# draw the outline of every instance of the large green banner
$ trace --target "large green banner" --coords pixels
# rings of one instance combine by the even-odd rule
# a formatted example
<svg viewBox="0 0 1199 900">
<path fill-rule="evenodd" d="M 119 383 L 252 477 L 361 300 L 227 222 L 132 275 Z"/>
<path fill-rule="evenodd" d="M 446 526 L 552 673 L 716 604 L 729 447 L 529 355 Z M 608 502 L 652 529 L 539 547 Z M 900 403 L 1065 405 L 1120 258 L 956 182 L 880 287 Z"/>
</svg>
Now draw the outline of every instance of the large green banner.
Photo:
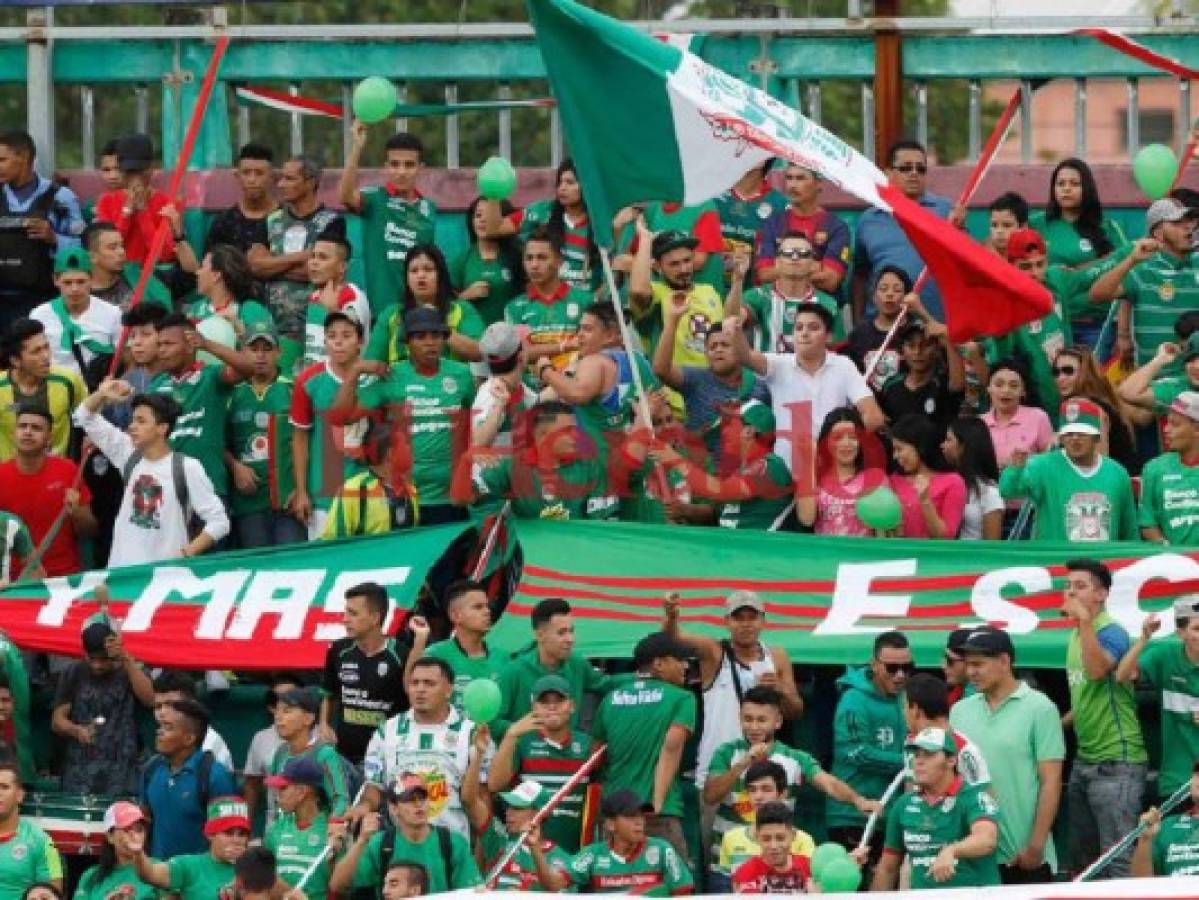
<svg viewBox="0 0 1199 900">
<path fill-rule="evenodd" d="M 530 643 L 529 612 L 542 598 L 563 596 L 576 609 L 577 650 L 591 657 L 627 657 L 638 638 L 659 626 L 663 594 L 677 590 L 682 596 L 685 627 L 721 636 L 724 598 L 735 589 L 752 589 L 764 595 L 768 610 L 768 641 L 784 646 L 798 662 L 846 664 L 866 660 L 875 633 L 896 627 L 908 634 L 922 665 L 938 662 L 948 630 L 990 622 L 1012 632 L 1021 666 L 1062 667 L 1069 622 L 1058 613 L 1064 561 L 1083 554 L 1107 560 L 1116 574 L 1107 607 L 1119 622 L 1135 633 L 1147 611 L 1167 610 L 1163 636 L 1170 632 L 1169 602 L 1181 593 L 1199 592 L 1199 554 L 1135 544 L 1087 545 L 854 539 L 664 526 L 521 520 L 516 530 L 525 554 L 524 578 L 491 640 L 511 651 Z M 0 628 L 23 648 L 78 655 L 81 622 L 98 610 L 93 589 L 105 580 L 128 647 L 139 659 L 154 665 L 200 668 L 271 669 L 320 666 L 328 642 L 343 635 L 341 616 L 346 588 L 366 580 L 384 583 L 398 609 L 411 608 L 427 572 L 464 529 L 451 526 L 348 541 L 309 543 L 265 551 L 228 553 L 13 586 L 0 593 Z"/>
</svg>

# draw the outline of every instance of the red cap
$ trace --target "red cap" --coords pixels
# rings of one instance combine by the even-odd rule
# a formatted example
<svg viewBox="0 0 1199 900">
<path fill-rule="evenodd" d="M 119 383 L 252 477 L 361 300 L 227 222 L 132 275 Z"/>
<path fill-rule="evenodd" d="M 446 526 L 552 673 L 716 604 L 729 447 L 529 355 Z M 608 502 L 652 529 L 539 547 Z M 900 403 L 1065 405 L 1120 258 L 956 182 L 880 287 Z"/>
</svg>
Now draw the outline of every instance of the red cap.
<svg viewBox="0 0 1199 900">
<path fill-rule="evenodd" d="M 1009 235 L 1007 246 L 1007 257 L 1010 262 L 1026 259 L 1032 256 L 1047 255 L 1046 245 L 1041 235 L 1036 231 L 1030 228 L 1021 228 L 1014 231 Z"/>
</svg>

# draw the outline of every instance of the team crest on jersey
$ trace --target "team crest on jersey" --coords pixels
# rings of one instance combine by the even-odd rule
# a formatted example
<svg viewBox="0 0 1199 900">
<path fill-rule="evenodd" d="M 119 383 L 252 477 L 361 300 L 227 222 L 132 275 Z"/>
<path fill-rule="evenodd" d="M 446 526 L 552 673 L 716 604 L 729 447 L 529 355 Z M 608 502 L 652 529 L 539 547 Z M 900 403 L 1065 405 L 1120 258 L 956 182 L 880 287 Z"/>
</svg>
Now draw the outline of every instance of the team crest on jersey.
<svg viewBox="0 0 1199 900">
<path fill-rule="evenodd" d="M 954 808 L 956 804 L 956 797 L 947 797 L 943 803 L 943 811 L 947 813 L 951 812 Z"/>
<path fill-rule="evenodd" d="M 566 311 L 568 316 L 573 319 L 580 315 L 580 309 L 578 304 L 574 302 L 567 303 Z"/>
<path fill-rule="evenodd" d="M 648 864 L 652 866 L 658 864 L 660 855 L 659 848 L 655 846 L 649 846 L 646 851 L 646 860 Z"/>
<path fill-rule="evenodd" d="M 386 661 L 382 661 L 377 664 L 377 673 L 378 677 L 385 677 L 387 674 L 389 669 L 389 665 Z"/>
<path fill-rule="evenodd" d="M 10 853 L 11 856 L 14 861 L 22 861 L 27 856 L 28 850 L 27 846 L 23 843 L 17 843 L 12 846 Z"/>
<path fill-rule="evenodd" d="M 1093 243 L 1087 238 L 1081 238 L 1078 245 L 1080 252 L 1087 253 L 1091 253 L 1093 250 Z"/>
<path fill-rule="evenodd" d="M 1161 300 L 1168 303 L 1174 299 L 1176 292 L 1175 285 L 1171 282 L 1162 282 L 1158 289 L 1158 294 Z"/>
<path fill-rule="evenodd" d="M 759 218 L 764 220 L 769 218 L 773 210 L 770 204 L 765 201 L 758 206 L 757 213 Z"/>
<path fill-rule="evenodd" d="M 255 414 L 255 427 L 264 428 L 268 427 L 270 420 L 270 414 L 266 412 L 261 411 Z"/>
<path fill-rule="evenodd" d="M 445 393 L 453 393 L 457 387 L 457 383 L 455 379 L 451 377 L 445 377 L 442 381 L 442 388 Z"/>
</svg>

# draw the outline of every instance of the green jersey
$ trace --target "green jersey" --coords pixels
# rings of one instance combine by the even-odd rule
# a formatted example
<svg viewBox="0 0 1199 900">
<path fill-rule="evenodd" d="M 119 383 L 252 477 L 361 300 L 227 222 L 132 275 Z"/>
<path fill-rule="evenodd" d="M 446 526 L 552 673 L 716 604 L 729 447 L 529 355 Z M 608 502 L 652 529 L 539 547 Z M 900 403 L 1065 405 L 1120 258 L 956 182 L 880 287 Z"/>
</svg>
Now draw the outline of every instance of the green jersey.
<svg viewBox="0 0 1199 900">
<path fill-rule="evenodd" d="M 493 888 L 497 891 L 515 891 L 538 892 L 543 891 L 532 854 L 525 843 L 512 857 L 499 873 Z M 497 819 L 493 817 L 479 839 L 485 868 L 489 873 L 517 838 L 509 835 L 505 826 Z M 568 871 L 571 861 L 570 854 L 550 839 L 543 836 L 542 849 L 550 868 L 570 878 Z"/>
<path fill-rule="evenodd" d="M 513 754 L 512 767 L 518 782 L 528 780 L 537 782 L 553 795 L 581 768 L 594 752 L 594 741 L 588 734 L 573 730 L 568 738 L 559 745 L 539 731 L 523 734 L 517 741 Z M 542 824 L 543 835 L 571 853 L 576 852 L 583 843 L 589 842 L 589 821 L 595 811 L 586 808 L 588 789 L 593 782 L 592 773 L 583 777 L 572 791 L 561 800 Z"/>
<path fill-rule="evenodd" d="M 569 875 L 574 884 L 584 893 L 614 893 L 655 897 L 677 896 L 692 893 L 693 880 L 687 865 L 670 844 L 659 838 L 647 837 L 634 856 L 627 859 L 616 854 L 608 842 L 598 842 L 585 847 L 570 863 Z"/>
<path fill-rule="evenodd" d="M 296 217 L 283 205 L 268 215 L 266 221 L 268 248 L 273 256 L 302 252 L 312 248 L 318 235 L 332 222 L 341 217 L 338 213 L 319 204 L 316 209 L 306 217 Z M 303 342 L 305 311 L 312 288 L 311 282 L 277 278 L 266 282 L 266 294 L 267 304 L 281 336 L 295 342 Z"/>
<path fill-rule="evenodd" d="M 1177 546 L 1199 546 L 1199 466 L 1186 465 L 1177 452 L 1168 452 L 1151 460 L 1143 469 L 1139 524 L 1141 528 L 1158 528 L 1169 544 Z"/>
<path fill-rule="evenodd" d="M 230 304 L 235 307 L 237 320 L 247 329 L 253 325 L 261 323 L 274 327 L 274 321 L 268 309 L 259 302 L 252 300 L 244 300 Z M 189 305 L 186 311 L 188 318 L 198 323 L 215 316 L 219 314 L 209 298 L 202 297 Z"/>
<path fill-rule="evenodd" d="M 1183 313 L 1199 309 L 1199 267 L 1196 255 L 1192 254 L 1179 258 L 1160 250 L 1147 260 L 1135 266 L 1125 277 L 1123 283 L 1124 295 L 1133 307 L 1133 337 L 1136 349 L 1138 365 L 1143 365 L 1153 357 L 1161 344 L 1176 340 L 1173 325 Z"/>
<path fill-rule="evenodd" d="M 1071 462 L 1062 450 L 1052 450 L 1029 459 L 1023 467 L 1009 466 L 1002 471 L 999 484 L 1004 499 L 1030 498 L 1036 507 L 1034 541 L 1102 542 L 1121 540 L 1138 540 L 1137 518 L 1130 479 L 1125 469 L 1116 461 L 1100 456 L 1098 465 L 1089 471 L 1084 471 Z"/>
<path fill-rule="evenodd" d="M 497 725 L 493 723 L 493 732 L 501 736 L 508 724 L 526 715 L 531 709 L 531 693 L 533 684 L 543 676 L 553 674 L 565 678 L 571 688 L 571 696 L 574 706 L 570 727 L 577 728 L 584 693 L 602 694 L 609 686 L 609 677 L 595 668 L 584 656 L 574 653 L 558 666 L 552 669 L 542 665 L 536 646 L 528 650 L 515 656 L 500 672 L 498 681 L 503 699 L 503 704 Z"/>
<path fill-rule="evenodd" d="M 746 530 L 772 530 L 792 503 L 791 487 L 792 481 L 791 474 L 781 457 L 770 453 L 742 467 L 737 476 L 754 484 L 757 496 L 740 502 L 723 504 L 720 509 L 718 524 L 722 527 Z"/>
<path fill-rule="evenodd" d="M 752 256 L 756 252 L 758 234 L 766 221 L 776 214 L 786 209 L 789 205 L 785 195 L 770 187 L 769 180 L 764 178 L 760 191 L 753 196 L 743 196 L 733 188 L 714 198 L 713 202 L 720 219 L 720 228 L 724 243 L 724 253 L 731 255 L 739 251 L 746 252 Z M 744 287 L 748 288 L 752 283 L 753 266 L 745 275 Z"/>
<path fill-rule="evenodd" d="M 602 272 L 599 266 L 592 266 L 592 244 L 590 222 L 585 214 L 577 220 L 563 214 L 563 234 L 562 261 L 558 277 L 571 286 L 589 293 L 599 287 L 602 280 Z M 520 215 L 520 239 L 523 244 L 536 229 L 547 224 L 551 217 L 554 201 L 548 200 L 529 204 Z"/>
<path fill-rule="evenodd" d="M 371 410 L 391 403 L 398 414 L 401 410 L 406 427 L 402 429 L 411 442 L 412 482 L 421 505 L 439 505 L 450 503 L 449 493 L 454 464 L 468 441 L 469 414 L 475 391 L 473 378 L 468 365 L 443 358 L 434 374 L 422 374 L 408 359 L 392 366 L 388 377 L 358 390 L 360 405 Z"/>
<path fill-rule="evenodd" d="M 1158 834 L 1154 837 L 1151 854 L 1154 874 L 1159 877 L 1199 875 L 1199 816 L 1195 815 L 1191 813 L 1169 816 L 1162 820 Z"/>
<path fill-rule="evenodd" d="M 322 854 L 327 844 L 328 815 L 321 811 L 306 828 L 300 828 L 294 814 L 279 814 L 265 833 L 263 842 L 265 847 L 275 854 L 277 875 L 289 885 L 295 886 L 312 865 Z M 330 869 L 329 862 L 318 865 L 304 887 L 305 896 L 311 900 L 322 900 L 326 896 Z"/>
<path fill-rule="evenodd" d="M 783 295 L 775 284 L 768 284 L 749 290 L 744 294 L 742 303 L 751 313 L 754 325 L 755 347 L 761 352 L 794 353 L 793 331 L 796 315 L 801 308 L 810 304 L 816 304 L 822 307 L 834 317 L 834 341 L 839 342 L 845 339 L 844 324 L 837 301 L 831 296 L 813 288 L 803 297 L 788 297 Z"/>
<path fill-rule="evenodd" d="M 944 796 L 931 799 L 921 792 L 905 795 L 892 805 L 887 817 L 885 852 L 905 854 L 912 867 L 912 890 L 988 886 L 1001 884 L 995 854 L 973 859 L 959 859 L 950 880 L 938 882 L 931 877 L 929 870 L 937 855 L 944 847 L 968 836 L 974 823 L 981 821 L 998 822 L 998 807 L 989 794 L 981 788 L 965 786 L 960 778 L 956 778 Z"/>
<path fill-rule="evenodd" d="M 172 449 L 195 458 L 201 463 L 217 494 L 224 498 L 229 494 L 228 475 L 224 462 L 226 409 L 231 388 L 223 379 L 224 365 L 205 365 L 197 361 L 176 376 L 162 371 L 147 386 L 147 393 L 162 393 L 171 396 L 179 404 L 181 412 L 173 427 L 169 441 Z"/>
<path fill-rule="evenodd" d="M 484 641 L 484 656 L 469 656 L 452 633 L 449 638 L 433 644 L 426 649 L 424 656 L 443 660 L 449 664 L 455 675 L 451 704 L 458 709 L 460 713 L 464 712 L 463 693 L 470 682 L 477 679 L 487 678 L 494 679 L 502 667 L 510 658 L 509 654 L 489 646 Z"/>
<path fill-rule="evenodd" d="M 1161 761 L 1158 779 L 1158 794 L 1165 798 L 1190 780 L 1194 764 L 1199 758 L 1199 666 L 1189 659 L 1180 640 L 1172 637 L 1155 641 L 1143 652 L 1139 660 L 1140 674 L 1161 694 Z"/>
<path fill-rule="evenodd" d="M 335 816 L 342 815 L 351 803 L 341 754 L 331 745 L 318 741 L 307 746 L 298 754 L 292 754 L 287 744 L 283 742 L 276 750 L 269 766 L 269 775 L 281 775 L 286 765 L 294 759 L 306 757 L 317 764 L 322 770 L 324 778 L 323 789 L 331 814 Z"/>
<path fill-rule="evenodd" d="M 670 230 L 679 230 L 698 239 L 700 243 L 696 250 L 709 253 L 703 266 L 696 269 L 694 276 L 694 283 L 708 285 L 723 295 L 725 288 L 724 260 L 720 250 L 724 246 L 720 240 L 716 246 L 706 245 L 709 234 L 721 235 L 721 225 L 715 202 L 708 200 L 694 206 L 684 206 L 680 204 L 656 202 L 649 204 L 645 209 L 644 218 L 649 230 L 655 234 Z"/>
<path fill-rule="evenodd" d="M 0 897 L 16 899 L 23 896 L 25 890 L 33 883 L 63 879 L 63 865 L 59 852 L 49 836 L 32 820 L 22 816 L 18 821 L 16 831 L 0 844 Z"/>
<path fill-rule="evenodd" d="M 517 518 L 566 520 L 609 520 L 615 518 L 619 510 L 619 499 L 609 492 L 604 467 L 597 459 L 580 459 L 565 463 L 547 473 L 536 466 L 516 461 L 510 455 L 497 459 L 477 460 L 472 463 L 472 485 L 480 507 L 495 505 L 497 501 L 507 498 L 512 499 L 512 512 Z"/>
<path fill-rule="evenodd" d="M 1151 384 L 1150 389 L 1154 402 L 1154 412 L 1159 416 L 1165 416 L 1174 400 L 1183 392 L 1192 391 L 1199 391 L 1199 386 L 1192 383 L 1185 375 L 1156 378 Z"/>
<path fill-rule="evenodd" d="M 515 296 L 517 275 L 501 254 L 489 259 L 482 256 L 476 243 L 472 245 L 452 263 L 451 271 L 454 287 L 460 292 L 480 281 L 488 286 L 488 294 L 483 298 L 470 301 L 485 326 L 502 320 L 507 303 Z"/>
<path fill-rule="evenodd" d="M 18 560 L 28 560 L 34 551 L 34 545 L 27 527 L 20 518 L 8 512 L 0 511 L 0 579 L 7 583 L 14 579 L 16 571 L 14 563 Z"/>
<path fill-rule="evenodd" d="M 1047 220 L 1045 213 L 1039 212 L 1030 216 L 1029 226 L 1041 234 L 1047 244 L 1047 261 L 1052 270 L 1059 267 L 1078 275 L 1085 275 L 1094 268 L 1101 267 L 1100 274 L 1112 265 L 1121 254 L 1119 250 L 1129 243 L 1117 224 L 1106 218 L 1101 222 L 1101 228 L 1115 250 L 1101 260 L 1092 241 L 1079 233 L 1074 224 L 1063 219 Z M 1072 322 L 1101 323 L 1107 314 L 1107 305 L 1091 304 L 1087 295 L 1090 285 L 1074 281 L 1060 297 L 1064 314 Z"/>
<path fill-rule="evenodd" d="M 291 426 L 309 433 L 309 461 L 305 484 L 313 504 L 317 509 L 328 509 L 334 497 L 348 478 L 362 470 L 362 441 L 370 421 L 366 417 L 346 424 L 334 425 L 326 421 L 325 414 L 332 406 L 342 382 L 327 363 L 318 363 L 304 370 L 295 380 L 289 417 Z M 378 380 L 373 376 L 359 376 L 358 391 L 369 389 Z M 326 472 L 325 454 L 331 459 Z"/>
<path fill-rule="evenodd" d="M 739 776 L 731 789 L 719 802 L 713 826 L 714 850 L 718 852 L 722 836 L 734 827 L 753 825 L 754 819 L 754 808 L 745 785 L 743 776 Z M 782 766 L 787 775 L 787 796 L 793 801 L 802 786 L 809 783 L 824 771 L 817 760 L 808 753 L 774 741 L 768 756 L 769 760 Z M 725 743 L 717 748 L 709 764 L 708 777 L 725 774 L 748 755 L 750 743 L 743 737 Z"/>
<path fill-rule="evenodd" d="M 311 293 L 305 311 L 303 367 L 327 360 L 328 354 L 325 345 L 325 322 L 331 310 L 320 299 L 321 289 Z M 368 297 L 357 286 L 348 283 L 341 286 L 335 302 L 335 310 L 343 313 L 362 326 L 364 337 L 370 338 L 372 317 Z"/>
<path fill-rule="evenodd" d="M 381 307 L 400 302 L 404 295 L 404 273 L 407 254 L 416 244 L 431 244 L 435 242 L 436 205 L 418 192 L 413 200 L 402 197 L 388 184 L 364 188 L 360 192 L 367 293 Z"/>
<path fill-rule="evenodd" d="M 388 863 L 384 859 L 384 838 L 388 839 L 393 845 L 389 863 L 403 861 L 421 864 L 427 872 L 429 883 L 428 894 L 434 894 L 477 886 L 482 880 L 474 856 L 466 839 L 453 830 L 441 828 L 446 837 L 440 838 L 435 830 L 442 826 L 432 826 L 426 837 L 420 842 L 413 842 L 398 830 L 377 833 L 371 836 L 359 860 L 354 876 L 353 886 L 357 888 L 378 889 L 383 881 Z M 447 866 L 439 845 L 448 838 L 450 853 L 449 868 L 451 883 L 446 883 Z"/>
<path fill-rule="evenodd" d="M 292 432 L 289 417 L 294 383 L 290 378 L 279 376 L 264 388 L 259 388 L 247 380 L 233 387 L 229 398 L 226 416 L 226 433 L 228 449 L 236 460 L 251 468 L 256 473 L 258 485 L 253 494 L 245 494 L 235 489 L 230 491 L 231 515 L 240 516 L 266 511 L 282 509 L 295 487 L 292 460 Z"/>
<path fill-rule="evenodd" d="M 528 340 L 534 347 L 547 344 L 558 344 L 572 338 L 576 335 L 583 311 L 592 301 L 590 294 L 562 280 L 554 292 L 543 295 L 532 285 L 528 286 L 525 293 L 516 297 L 507 304 L 504 311 L 504 321 L 516 326 L 525 326 L 528 330 Z M 561 370 L 568 364 L 572 354 L 566 353 L 553 357 L 554 365 Z"/>
<path fill-rule="evenodd" d="M 658 679 L 639 676 L 616 687 L 605 696 L 596 714 L 593 733 L 596 740 L 607 744 L 604 785 L 608 793 L 624 787 L 630 789 L 648 802 L 654 797 L 655 772 L 663 741 L 671 727 L 680 726 L 689 734 L 694 732 L 696 721 L 696 698 L 690 691 Z M 683 816 L 683 804 L 679 773 L 675 774 L 661 809 L 661 815 Z"/>
<path fill-rule="evenodd" d="M 155 900 L 159 894 L 158 890 L 139 879 L 135 870 L 131 864 L 115 866 L 103 880 L 99 876 L 99 866 L 94 866 L 86 871 L 81 878 L 73 895 L 73 900 L 109 900 L 114 897 L 123 900 Z"/>
<path fill-rule="evenodd" d="M 408 354 L 403 327 L 403 315 L 405 310 L 397 303 L 381 312 L 374 328 L 370 332 L 370 337 L 363 355 L 366 359 L 378 361 L 391 365 L 407 360 Z M 463 301 L 453 300 L 449 306 L 446 317 L 446 323 L 452 334 L 458 334 L 476 341 L 480 338 L 484 329 L 484 323 L 475 307 Z M 445 357 L 454 358 L 447 343 L 444 353 Z"/>
<path fill-rule="evenodd" d="M 1067 650 L 1066 670 L 1078 747 L 1078 760 L 1085 763 L 1123 762 L 1142 763 L 1148 761 L 1137 714 L 1135 688 L 1132 684 L 1122 684 L 1116 679 L 1114 670 L 1102 679 L 1093 680 L 1087 676 L 1083 663 L 1080 636 L 1077 629 L 1071 632 Z M 1130 645 L 1127 633 L 1105 612 L 1101 612 L 1092 626 L 1105 653 L 1118 663 Z"/>
<path fill-rule="evenodd" d="M 210 852 L 200 854 L 182 855 L 176 856 L 167 861 L 169 873 L 169 889 L 183 900 L 210 900 L 223 896 L 222 892 L 233 889 L 236 876 L 234 864 L 216 860 Z"/>
</svg>

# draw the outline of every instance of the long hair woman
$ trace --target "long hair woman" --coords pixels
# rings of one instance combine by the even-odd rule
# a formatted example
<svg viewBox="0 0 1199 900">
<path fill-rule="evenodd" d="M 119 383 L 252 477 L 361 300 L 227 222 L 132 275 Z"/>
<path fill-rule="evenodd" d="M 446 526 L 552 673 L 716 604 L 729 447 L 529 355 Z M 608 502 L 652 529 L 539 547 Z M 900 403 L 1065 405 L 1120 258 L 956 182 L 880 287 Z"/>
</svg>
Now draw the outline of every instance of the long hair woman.
<svg viewBox="0 0 1199 900">
<path fill-rule="evenodd" d="M 958 539 L 963 540 L 1001 540 L 1005 505 L 997 485 L 999 472 L 990 433 L 982 420 L 976 417 L 963 417 L 950 422 L 941 445 L 943 456 L 962 478 L 966 489 L 966 499 Z"/>
<path fill-rule="evenodd" d="M 876 436 L 866 430 L 859 412 L 854 407 L 842 407 L 829 413 L 821 427 L 814 462 L 814 491 L 802 491 L 796 502 L 797 518 L 801 525 L 812 528 L 815 534 L 847 536 L 869 536 L 874 531 L 859 519 L 856 510 L 856 500 L 886 483 L 885 452 Z"/>
<path fill-rule="evenodd" d="M 465 218 L 468 246 L 462 255 L 456 259 L 452 267 L 452 275 L 459 299 L 471 303 L 486 326 L 502 319 L 505 307 L 509 300 L 523 292 L 524 274 L 518 242 L 514 236 L 493 237 L 487 234 L 487 205 L 482 197 L 476 197 L 467 208 Z M 513 212 L 512 204 L 505 200 L 499 202 L 499 213 L 507 219 Z"/>
<path fill-rule="evenodd" d="M 902 512 L 902 537 L 914 538 L 955 539 L 959 531 L 966 501 L 966 486 L 958 472 L 948 471 L 941 454 L 939 436 L 935 425 L 925 416 L 909 413 L 891 426 L 892 455 L 896 468 L 889 481 L 900 501 Z"/>
<path fill-rule="evenodd" d="M 1136 450 L 1133 431 L 1122 402 L 1109 382 L 1100 371 L 1093 352 L 1087 347 L 1076 345 L 1059 350 L 1053 361 L 1052 371 L 1061 399 L 1081 398 L 1090 400 L 1098 405 L 1104 413 L 1100 451 L 1120 463 L 1134 476 L 1140 469 L 1140 458 Z"/>
</svg>

